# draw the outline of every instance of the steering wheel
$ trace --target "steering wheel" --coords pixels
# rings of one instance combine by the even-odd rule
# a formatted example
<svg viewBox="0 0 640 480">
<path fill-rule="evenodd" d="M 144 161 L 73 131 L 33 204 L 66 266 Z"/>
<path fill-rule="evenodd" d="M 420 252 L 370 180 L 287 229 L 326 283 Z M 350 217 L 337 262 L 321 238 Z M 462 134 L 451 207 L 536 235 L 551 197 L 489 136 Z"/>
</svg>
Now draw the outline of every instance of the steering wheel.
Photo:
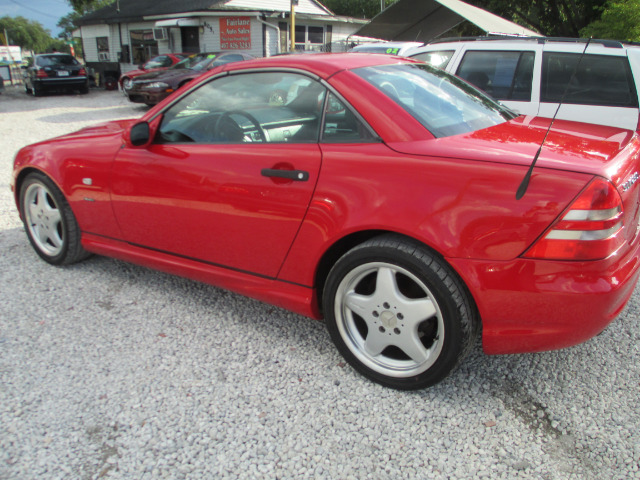
<svg viewBox="0 0 640 480">
<path fill-rule="evenodd" d="M 381 89 L 391 96 L 393 100 L 399 99 L 398 91 L 395 87 L 390 81 L 386 80 L 381 83 L 380 82 L 379 88 Z"/>
<path fill-rule="evenodd" d="M 238 115 L 243 117 L 249 120 L 250 122 L 256 129 L 260 138 L 261 142 L 266 143 L 267 141 L 265 132 L 256 118 L 252 115 L 246 112 L 238 110 L 229 110 L 231 111 L 224 112 L 217 120 L 214 127 L 216 134 L 220 132 L 220 128 L 225 122 L 232 121 L 238 129 L 243 130 L 231 117 L 233 115 Z"/>
</svg>

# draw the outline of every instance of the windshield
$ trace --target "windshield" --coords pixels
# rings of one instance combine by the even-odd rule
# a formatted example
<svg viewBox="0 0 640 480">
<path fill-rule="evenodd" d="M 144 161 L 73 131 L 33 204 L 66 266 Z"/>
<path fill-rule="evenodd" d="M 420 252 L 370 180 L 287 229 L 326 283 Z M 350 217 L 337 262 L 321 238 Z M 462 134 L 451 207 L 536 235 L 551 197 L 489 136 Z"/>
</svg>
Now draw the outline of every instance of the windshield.
<svg viewBox="0 0 640 480">
<path fill-rule="evenodd" d="M 208 65 L 216 58 L 217 54 L 213 53 L 199 53 L 188 57 L 176 64 L 170 68 L 177 69 L 191 69 L 199 71 L 205 70 Z"/>
<path fill-rule="evenodd" d="M 403 108 L 415 118 L 436 137 L 444 137 L 478 130 L 502 123 L 515 117 L 512 112 L 463 81 L 443 71 L 425 64 L 396 64 L 355 69 L 354 72 L 379 89 Z"/>
</svg>

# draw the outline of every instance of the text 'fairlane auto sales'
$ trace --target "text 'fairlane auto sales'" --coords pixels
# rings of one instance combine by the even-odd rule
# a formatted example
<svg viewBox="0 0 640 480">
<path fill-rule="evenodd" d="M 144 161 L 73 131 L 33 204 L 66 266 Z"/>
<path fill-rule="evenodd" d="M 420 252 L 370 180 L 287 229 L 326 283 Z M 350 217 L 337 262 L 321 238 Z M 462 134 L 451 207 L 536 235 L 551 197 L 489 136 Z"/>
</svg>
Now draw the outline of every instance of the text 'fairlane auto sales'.
<svg viewBox="0 0 640 480">
<path fill-rule="evenodd" d="M 224 50 L 247 49 L 251 49 L 251 32 L 250 17 L 227 17 L 219 19 L 220 29 L 220 48 Z"/>
</svg>

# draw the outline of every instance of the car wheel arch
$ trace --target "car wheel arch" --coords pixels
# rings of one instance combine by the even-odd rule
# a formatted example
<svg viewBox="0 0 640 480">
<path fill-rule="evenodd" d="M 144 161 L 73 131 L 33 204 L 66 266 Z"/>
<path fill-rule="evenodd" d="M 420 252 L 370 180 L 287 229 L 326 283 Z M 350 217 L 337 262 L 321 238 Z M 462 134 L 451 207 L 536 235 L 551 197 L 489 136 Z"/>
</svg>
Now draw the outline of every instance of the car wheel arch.
<svg viewBox="0 0 640 480">
<path fill-rule="evenodd" d="M 452 265 L 436 249 L 420 240 L 411 236 L 388 230 L 365 230 L 351 233 L 337 240 L 330 246 L 325 251 L 321 257 L 316 269 L 315 280 L 317 300 L 321 315 L 324 316 L 324 312 L 322 312 L 322 301 L 326 282 L 330 271 L 338 260 L 351 249 L 373 238 L 384 235 L 392 235 L 399 239 L 415 243 L 423 248 L 425 248 L 445 262 L 457 276 L 460 282 L 469 293 L 469 297 L 473 300 L 474 306 L 477 310 L 477 305 L 475 299 L 460 275 Z"/>
<path fill-rule="evenodd" d="M 61 187 L 57 181 L 49 174 L 41 169 L 30 166 L 21 170 L 17 176 L 15 182 L 14 197 L 17 205 L 18 205 L 20 192 L 23 183 L 25 179 L 29 174 L 34 173 L 39 173 L 46 176 L 64 193 L 63 189 Z"/>
</svg>

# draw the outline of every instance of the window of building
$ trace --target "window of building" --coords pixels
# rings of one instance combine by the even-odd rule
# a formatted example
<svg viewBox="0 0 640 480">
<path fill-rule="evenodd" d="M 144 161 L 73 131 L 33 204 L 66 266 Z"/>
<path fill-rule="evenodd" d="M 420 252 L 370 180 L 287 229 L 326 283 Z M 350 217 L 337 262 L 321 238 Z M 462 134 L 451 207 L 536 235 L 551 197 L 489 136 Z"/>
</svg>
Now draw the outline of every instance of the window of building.
<svg viewBox="0 0 640 480">
<path fill-rule="evenodd" d="M 96 43 L 98 55 L 98 61 L 109 61 L 109 40 L 106 36 L 104 37 L 96 37 Z"/>
<path fill-rule="evenodd" d="M 130 30 L 130 38 L 132 59 L 132 63 L 139 65 L 144 63 L 154 56 L 158 55 L 158 46 L 157 42 L 154 38 L 152 29 L 146 30 Z"/>
<path fill-rule="evenodd" d="M 324 27 L 316 26 L 296 25 L 295 29 L 295 49 L 303 51 L 323 51 L 324 43 Z"/>
</svg>

